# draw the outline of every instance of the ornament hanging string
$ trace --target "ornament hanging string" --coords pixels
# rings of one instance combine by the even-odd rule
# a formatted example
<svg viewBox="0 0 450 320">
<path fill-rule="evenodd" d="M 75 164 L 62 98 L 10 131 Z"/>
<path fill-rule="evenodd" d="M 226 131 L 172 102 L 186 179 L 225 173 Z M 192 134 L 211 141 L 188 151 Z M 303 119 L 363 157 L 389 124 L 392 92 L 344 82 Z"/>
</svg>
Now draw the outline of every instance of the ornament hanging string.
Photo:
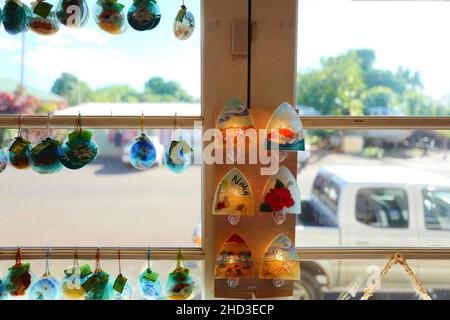
<svg viewBox="0 0 450 320">
<path fill-rule="evenodd" d="M 48 115 L 46 127 L 46 137 L 50 137 L 51 135 L 51 122 L 53 115 L 51 112 L 48 112 Z"/>
<path fill-rule="evenodd" d="M 50 275 L 49 266 L 49 259 L 50 253 L 50 249 L 48 246 L 45 259 L 45 269 L 44 276 L 48 276 Z"/>
<path fill-rule="evenodd" d="M 121 268 L 121 255 L 120 246 L 118 249 L 118 262 L 119 272 L 119 276 L 122 275 Z"/>
<path fill-rule="evenodd" d="M 148 266 L 147 271 L 150 272 L 151 272 L 150 262 L 151 258 L 151 251 L 150 247 L 148 247 L 147 254 L 147 262 Z"/>
<path fill-rule="evenodd" d="M 101 267 L 100 269 L 100 248 L 97 249 L 96 258 L 96 267 L 95 271 L 96 273 L 100 271 Z"/>
<path fill-rule="evenodd" d="M 79 112 L 76 124 L 76 131 L 79 133 L 81 133 L 82 129 L 81 124 L 81 113 Z"/>
<path fill-rule="evenodd" d="M 22 122 L 23 120 L 22 116 L 22 112 L 19 113 L 18 126 L 18 137 L 21 138 L 22 138 Z"/>
<path fill-rule="evenodd" d="M 16 255 L 15 259 L 16 261 L 16 265 L 20 265 L 21 263 L 21 251 L 20 247 L 17 247 Z"/>
<path fill-rule="evenodd" d="M 385 266 L 382 270 L 378 279 L 374 280 L 370 286 L 364 290 L 364 294 L 360 300 L 367 300 L 373 295 L 378 283 L 383 280 L 387 273 L 389 272 L 393 265 L 398 264 L 404 269 L 415 288 L 420 295 L 423 300 L 431 300 L 431 299 L 426 290 L 423 286 L 419 281 L 414 273 L 408 264 L 403 256 L 397 253 L 391 257 L 388 261 Z"/>
<path fill-rule="evenodd" d="M 77 267 L 79 267 L 78 256 L 78 249 L 76 246 L 74 256 L 74 260 L 73 265 Z"/>
<path fill-rule="evenodd" d="M 175 112 L 173 126 L 172 136 L 172 140 L 176 140 L 175 133 L 176 135 L 177 123 L 177 112 Z"/>
<path fill-rule="evenodd" d="M 181 268 L 181 263 L 183 259 L 182 250 L 181 252 L 181 248 L 180 246 L 178 251 L 177 258 L 177 268 Z"/>
<path fill-rule="evenodd" d="M 141 117 L 140 125 L 141 131 L 141 135 L 145 134 L 144 133 L 144 113 L 142 110 Z"/>
</svg>

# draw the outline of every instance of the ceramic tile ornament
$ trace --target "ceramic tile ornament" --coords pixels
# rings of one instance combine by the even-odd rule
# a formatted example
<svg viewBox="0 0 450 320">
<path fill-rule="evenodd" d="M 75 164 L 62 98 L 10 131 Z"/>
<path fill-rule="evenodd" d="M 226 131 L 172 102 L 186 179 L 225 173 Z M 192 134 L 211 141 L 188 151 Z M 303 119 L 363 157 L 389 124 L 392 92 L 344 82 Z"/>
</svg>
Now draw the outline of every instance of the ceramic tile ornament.
<svg viewBox="0 0 450 320">
<path fill-rule="evenodd" d="M 89 8 L 85 0 L 60 0 L 57 7 L 56 12 L 57 17 L 60 23 L 69 28 L 76 29 L 83 27 L 87 23 L 89 19 Z"/>
<path fill-rule="evenodd" d="M 260 211 L 273 214 L 274 221 L 278 224 L 282 224 L 286 218 L 286 214 L 301 214 L 301 206 L 300 193 L 297 182 L 295 178 L 287 167 L 281 166 L 276 173 L 269 177 L 264 189 L 262 199 L 263 202 L 260 205 Z"/>
<path fill-rule="evenodd" d="M 118 0 L 98 0 L 93 10 L 94 18 L 98 26 L 104 31 L 114 35 L 123 34 L 121 33 L 125 32 L 128 26 L 126 18 L 125 7 L 126 6 L 118 2 Z"/>
<path fill-rule="evenodd" d="M 274 285 L 277 287 L 284 285 L 284 280 L 300 280 L 300 265 L 295 246 L 291 240 L 285 234 L 279 234 L 267 247 L 261 262 L 259 276 L 260 279 L 268 279 L 273 280 Z"/>
<path fill-rule="evenodd" d="M 254 273 L 254 263 L 251 251 L 247 243 L 237 234 L 232 234 L 225 242 L 222 246 L 216 260 L 215 269 L 215 279 L 227 279 L 227 282 L 230 287 L 235 288 L 239 283 L 240 278 L 252 277 Z"/>
<path fill-rule="evenodd" d="M 176 38 L 180 40 L 186 40 L 191 37 L 195 29 L 195 19 L 192 13 L 188 11 L 186 6 L 183 4 L 177 14 L 174 21 L 173 26 L 173 31 Z"/>
<path fill-rule="evenodd" d="M 60 28 L 60 23 L 57 17 L 56 12 L 52 10 L 53 5 L 48 2 L 42 0 L 38 0 L 31 3 L 32 7 L 32 15 L 29 21 L 28 27 L 29 25 L 30 30 L 40 35 L 52 35 L 58 32 Z"/>
<path fill-rule="evenodd" d="M 191 274 L 190 269 L 185 266 L 183 257 L 180 250 L 177 256 L 177 265 L 174 271 L 169 274 L 166 284 L 166 290 L 167 298 L 171 300 L 189 300 L 193 298 L 197 295 L 198 287 L 198 283 Z"/>
<path fill-rule="evenodd" d="M 49 251 L 46 257 L 46 263 L 45 272 L 42 277 L 31 286 L 29 296 L 30 300 L 57 300 L 61 295 L 60 284 L 58 280 L 53 276 L 51 274 L 49 270 Z"/>
<path fill-rule="evenodd" d="M 21 253 L 18 247 L 16 254 L 16 261 L 14 265 L 9 268 L 7 273 L 4 278 L 3 282 L 6 289 L 11 296 L 24 296 L 29 288 L 35 280 L 35 276 L 30 270 L 30 263 L 22 263 L 21 258 Z"/>
<path fill-rule="evenodd" d="M 21 0 L 7 0 L 3 8 L 2 15 L 1 19 L 6 32 L 9 34 L 14 35 L 28 31 L 28 24 L 32 14 L 28 6 L 24 4 Z"/>
<path fill-rule="evenodd" d="M 213 214 L 218 215 L 229 215 L 229 221 L 232 225 L 236 225 L 239 221 L 241 216 L 250 216 L 254 214 L 253 194 L 248 180 L 240 170 L 236 168 L 232 168 L 222 179 L 217 186 L 213 204 Z"/>
<path fill-rule="evenodd" d="M 151 252 L 149 248 L 147 255 L 147 268 L 139 275 L 138 280 L 138 288 L 141 295 L 147 300 L 153 300 L 158 299 L 161 295 L 161 286 L 159 278 L 159 273 L 153 271 L 150 266 Z"/>
<path fill-rule="evenodd" d="M 305 146 L 303 128 L 299 117 L 295 109 L 287 102 L 283 102 L 273 113 L 267 125 L 267 142 L 266 146 L 268 150 L 293 151 L 304 151 Z"/>
<path fill-rule="evenodd" d="M 217 128 L 221 131 L 224 144 L 228 140 L 236 143 L 239 136 L 244 136 L 246 130 L 253 129 L 254 127 L 254 123 L 252 118 L 247 107 L 243 105 L 241 101 L 237 98 L 233 97 L 226 103 L 219 115 L 217 123 Z"/>
<path fill-rule="evenodd" d="M 127 16 L 128 22 L 130 26 L 134 29 L 138 31 L 145 31 L 154 29 L 159 23 L 161 18 L 161 14 L 160 9 L 158 5 L 155 0 L 133 0 L 133 3 L 130 7 Z"/>
</svg>

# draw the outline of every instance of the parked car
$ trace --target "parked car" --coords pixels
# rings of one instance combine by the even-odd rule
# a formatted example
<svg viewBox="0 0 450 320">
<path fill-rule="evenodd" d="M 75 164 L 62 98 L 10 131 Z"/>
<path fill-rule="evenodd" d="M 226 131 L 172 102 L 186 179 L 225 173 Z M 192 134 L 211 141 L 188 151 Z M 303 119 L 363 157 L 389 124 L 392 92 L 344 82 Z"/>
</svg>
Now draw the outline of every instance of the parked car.
<svg viewBox="0 0 450 320">
<path fill-rule="evenodd" d="M 149 136 L 150 141 L 152 142 L 155 147 L 157 154 L 155 165 L 163 165 L 163 159 L 164 149 L 165 151 L 164 145 L 160 143 L 158 138 L 153 136 Z M 124 147 L 122 151 L 122 157 L 121 155 L 122 162 L 128 165 L 131 165 L 130 158 L 130 151 L 131 147 L 134 143 L 134 140 L 129 141 Z"/>
<path fill-rule="evenodd" d="M 302 214 L 298 216 L 298 223 L 296 227 L 296 247 L 302 247 L 368 247 L 447 246 L 450 242 L 450 180 L 436 174 L 404 168 L 384 166 L 329 166 L 321 169 L 315 178 L 310 198 L 302 201 Z M 334 260 L 326 261 L 319 260 L 302 262 L 302 270 L 301 281 L 295 283 L 294 297 L 301 299 L 320 299 L 324 292 L 342 292 L 354 280 L 366 274 L 368 265 L 380 265 L 381 261 Z M 448 281 L 444 281 L 448 274 L 437 261 L 429 260 L 417 261 L 411 260 L 409 263 L 420 279 L 431 289 L 449 289 Z M 405 285 L 409 284 L 405 275 L 400 273 L 393 273 L 383 281 L 383 289 L 405 291 Z"/>
</svg>

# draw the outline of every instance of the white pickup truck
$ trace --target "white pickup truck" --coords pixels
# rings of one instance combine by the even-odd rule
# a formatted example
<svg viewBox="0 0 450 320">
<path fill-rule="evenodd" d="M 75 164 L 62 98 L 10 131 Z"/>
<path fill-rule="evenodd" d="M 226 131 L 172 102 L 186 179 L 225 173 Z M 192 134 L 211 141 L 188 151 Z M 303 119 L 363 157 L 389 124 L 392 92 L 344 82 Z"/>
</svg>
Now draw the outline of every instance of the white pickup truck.
<svg viewBox="0 0 450 320">
<path fill-rule="evenodd" d="M 298 216 L 296 231 L 296 247 L 401 247 L 450 246 L 450 180 L 431 173 L 398 167 L 382 166 L 328 166 L 321 169 L 314 179 L 310 198 L 302 201 L 302 214 Z M 295 297 L 299 299 L 322 299 L 324 292 L 343 292 L 351 282 L 367 273 L 370 265 L 383 266 L 386 261 L 348 260 L 301 261 L 302 273 L 301 280 L 295 284 Z M 448 264 L 433 260 L 409 261 L 409 263 L 427 289 L 442 289 L 450 290 Z M 382 289 L 388 290 L 403 291 L 409 287 L 409 281 L 399 268 L 393 268 L 382 284 Z"/>
</svg>

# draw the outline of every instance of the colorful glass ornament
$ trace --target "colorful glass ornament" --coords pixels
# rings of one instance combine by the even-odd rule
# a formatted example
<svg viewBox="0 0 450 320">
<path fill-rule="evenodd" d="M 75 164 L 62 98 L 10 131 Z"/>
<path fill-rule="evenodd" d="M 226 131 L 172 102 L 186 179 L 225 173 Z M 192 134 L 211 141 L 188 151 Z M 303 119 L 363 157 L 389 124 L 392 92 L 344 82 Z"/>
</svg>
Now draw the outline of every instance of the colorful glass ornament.
<svg viewBox="0 0 450 320">
<path fill-rule="evenodd" d="M 253 119 L 252 118 L 247 107 L 243 105 L 241 101 L 238 98 L 234 97 L 227 102 L 222 110 L 219 115 L 217 123 L 217 128 L 221 131 L 224 143 L 228 140 L 236 143 L 239 136 L 243 136 L 246 130 L 253 129 L 254 127 Z"/>
<path fill-rule="evenodd" d="M 181 40 L 185 40 L 189 38 L 193 34 L 195 27 L 195 19 L 192 13 L 188 11 L 186 6 L 183 4 L 178 12 L 173 24 L 173 30 L 175 37 Z"/>
<path fill-rule="evenodd" d="M 182 255 L 180 250 L 177 256 L 177 266 L 174 271 L 170 273 L 166 283 L 166 290 L 167 298 L 173 300 L 188 300 L 193 298 L 196 296 L 198 287 L 197 282 L 190 274 L 190 269 L 184 265 L 184 259 Z"/>
<path fill-rule="evenodd" d="M 94 8 L 94 18 L 98 26 L 104 31 L 115 35 L 120 34 L 126 31 L 127 25 L 125 14 L 124 5 L 118 2 L 118 0 L 98 0 Z"/>
<path fill-rule="evenodd" d="M 0 146 L 0 173 L 2 172 L 6 169 L 8 161 L 8 158 L 2 148 Z"/>
<path fill-rule="evenodd" d="M 123 276 L 121 268 L 121 263 L 120 248 L 118 251 L 118 255 L 119 273 L 114 282 L 113 287 L 112 300 L 131 300 L 133 294 L 131 286 L 128 281 L 128 279 L 124 276 Z"/>
<path fill-rule="evenodd" d="M 181 173 L 185 172 L 191 163 L 191 154 L 193 150 L 185 138 L 185 134 L 181 130 L 177 130 L 176 126 L 177 124 L 177 114 L 175 113 L 172 141 L 168 149 L 164 153 L 163 161 L 166 168 L 175 173 Z"/>
<path fill-rule="evenodd" d="M 222 179 L 217 187 L 213 204 L 213 214 L 218 215 L 229 215 L 228 221 L 233 225 L 236 225 L 239 221 L 241 216 L 249 216 L 254 215 L 254 208 L 252 191 L 247 179 L 243 173 L 238 168 L 232 168 Z"/>
<path fill-rule="evenodd" d="M 1 20 L 2 20 L 6 32 L 13 35 L 28 31 L 28 24 L 31 17 L 31 10 L 20 0 L 7 0 L 3 9 Z"/>
<path fill-rule="evenodd" d="M 20 248 L 18 248 L 16 254 L 16 261 L 14 265 L 9 268 L 7 274 L 5 275 L 4 282 L 6 289 L 11 296 L 24 296 L 27 290 L 34 281 L 35 277 L 30 270 L 30 263 L 22 263 L 21 260 Z"/>
<path fill-rule="evenodd" d="M 63 295 L 68 298 L 73 299 L 82 299 L 86 293 L 83 288 L 82 285 L 86 279 L 92 272 L 90 266 L 87 264 L 80 267 L 78 261 L 78 255 L 77 250 L 74 256 L 74 260 L 73 265 L 69 267 L 64 270 L 64 276 L 61 282 L 61 287 Z"/>
<path fill-rule="evenodd" d="M 130 7 L 127 16 L 128 22 L 130 26 L 134 29 L 138 31 L 145 31 L 153 29 L 159 24 L 161 18 L 161 14 L 160 9 L 158 5 L 155 0 L 133 0 L 133 3 Z"/>
<path fill-rule="evenodd" d="M 139 275 L 138 280 L 138 289 L 140 293 L 145 299 L 150 300 L 158 299 L 161 295 L 161 285 L 159 279 L 159 273 L 152 271 L 150 265 L 150 261 L 151 253 L 149 248 L 147 255 L 147 268 Z"/>
<path fill-rule="evenodd" d="M 262 259 L 259 275 L 259 279 L 271 279 L 276 287 L 280 287 L 284 284 L 284 280 L 300 280 L 300 265 L 295 246 L 291 240 L 285 235 L 281 233 L 268 245 Z"/>
<path fill-rule="evenodd" d="M 112 284 L 110 278 L 110 276 L 107 272 L 103 271 L 100 265 L 100 253 L 98 249 L 96 260 L 96 268 L 94 273 L 90 274 L 82 284 L 82 286 L 86 293 L 84 298 L 87 300 L 109 300 L 111 296 L 112 292 Z"/>
<path fill-rule="evenodd" d="M 11 165 L 18 169 L 24 169 L 29 167 L 30 165 L 31 143 L 27 140 L 19 136 L 15 138 L 13 143 L 9 149 L 9 161 Z"/>
<path fill-rule="evenodd" d="M 63 167 L 63 166 L 59 159 L 59 149 L 61 145 L 61 142 L 57 140 L 50 137 L 48 137 L 33 148 L 30 155 L 31 163 L 32 168 L 37 172 L 43 174 L 49 174 L 59 172 Z"/>
<path fill-rule="evenodd" d="M 215 279 L 226 279 L 229 286 L 235 288 L 239 283 L 239 278 L 252 277 L 254 273 L 254 263 L 251 251 L 247 243 L 238 234 L 233 234 L 223 244 L 216 261 L 215 268 Z"/>
<path fill-rule="evenodd" d="M 281 166 L 278 171 L 269 178 L 265 186 L 262 198 L 263 200 L 260 206 L 260 211 L 265 212 L 272 213 L 274 220 L 277 224 L 282 224 L 286 218 L 286 214 L 301 214 L 301 206 L 300 193 L 296 179 L 292 174 L 289 169 L 284 166 Z"/>
<path fill-rule="evenodd" d="M 57 17 L 60 22 L 67 27 L 77 29 L 82 27 L 88 22 L 89 16 L 89 8 L 85 0 L 60 0 L 56 12 Z"/>
<path fill-rule="evenodd" d="M 53 5 L 47 2 L 42 0 L 35 1 L 37 2 L 32 2 L 32 6 L 33 12 L 29 22 L 29 28 L 34 32 L 41 35 L 52 35 L 59 31 L 60 23 L 57 17 L 56 12 L 51 10 Z"/>
<path fill-rule="evenodd" d="M 51 275 L 49 268 L 49 250 L 47 253 L 45 265 L 45 272 L 41 278 L 31 286 L 29 296 L 30 300 L 58 300 L 61 294 L 59 281 L 55 277 Z"/>
<path fill-rule="evenodd" d="M 1 274 L 0 276 L 0 300 L 5 300 L 9 299 L 9 293 L 3 280 L 2 279 Z"/>
<path fill-rule="evenodd" d="M 130 161 L 133 166 L 134 167 L 139 170 L 146 170 L 152 167 L 155 162 L 157 154 L 156 155 L 156 150 L 153 144 L 149 138 L 145 135 L 144 130 L 144 115 L 142 115 L 141 120 L 141 134 L 135 139 L 135 143 L 131 146 L 130 151 Z"/>
<path fill-rule="evenodd" d="M 62 164 L 66 167 L 70 169 L 79 169 L 95 160 L 98 153 L 98 146 L 92 138 L 92 131 L 81 129 L 81 120 L 79 115 L 77 129 L 69 134 L 59 151 L 59 158 Z"/>
<path fill-rule="evenodd" d="M 267 126 L 267 149 L 271 150 L 290 151 L 304 151 L 305 145 L 302 123 L 295 109 L 287 102 L 283 102 L 275 111 L 272 115 Z"/>
</svg>

